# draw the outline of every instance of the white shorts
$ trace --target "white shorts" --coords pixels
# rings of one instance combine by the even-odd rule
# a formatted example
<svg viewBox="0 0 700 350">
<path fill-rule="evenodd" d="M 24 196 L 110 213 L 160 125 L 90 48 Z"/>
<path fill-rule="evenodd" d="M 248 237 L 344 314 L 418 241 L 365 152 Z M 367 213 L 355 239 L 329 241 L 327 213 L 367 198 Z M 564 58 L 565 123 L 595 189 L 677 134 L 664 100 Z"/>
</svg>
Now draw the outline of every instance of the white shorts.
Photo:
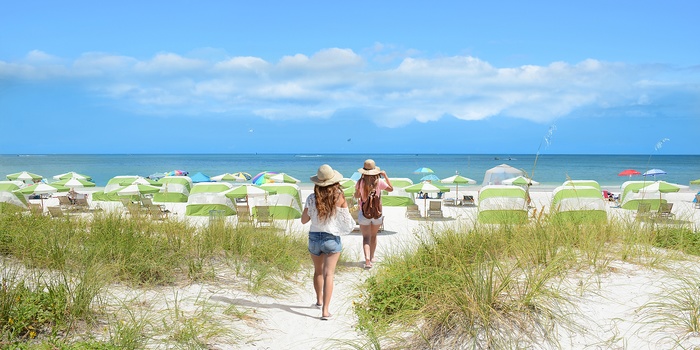
<svg viewBox="0 0 700 350">
<path fill-rule="evenodd" d="M 360 206 L 358 213 L 358 222 L 360 226 L 374 225 L 378 226 L 382 225 L 384 216 L 383 216 L 377 219 L 369 219 L 365 217 L 363 215 L 361 207 Z"/>
</svg>

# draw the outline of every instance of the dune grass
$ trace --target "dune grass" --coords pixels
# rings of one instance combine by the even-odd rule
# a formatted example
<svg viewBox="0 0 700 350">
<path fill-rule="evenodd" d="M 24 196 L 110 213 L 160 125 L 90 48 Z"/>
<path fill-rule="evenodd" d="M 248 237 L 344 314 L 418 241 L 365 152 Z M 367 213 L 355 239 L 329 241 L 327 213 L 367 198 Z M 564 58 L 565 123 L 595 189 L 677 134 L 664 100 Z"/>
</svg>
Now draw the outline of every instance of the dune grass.
<svg viewBox="0 0 700 350">
<path fill-rule="evenodd" d="M 105 316 L 101 296 L 109 286 L 117 284 L 144 288 L 173 285 L 180 282 L 216 282 L 218 266 L 231 267 L 241 287 L 252 293 L 270 294 L 283 292 L 295 275 L 310 264 L 304 236 L 286 234 L 272 228 L 257 228 L 250 226 L 236 226 L 222 221 L 199 227 L 177 220 L 154 221 L 145 216 L 125 218 L 117 213 L 97 212 L 89 218 L 52 219 L 47 216 L 13 213 L 0 215 L 0 253 L 3 257 L 2 289 L 0 293 L 0 346 L 46 345 L 50 348 L 60 347 L 115 348 L 139 348 L 155 336 L 153 328 L 123 309 L 120 317 L 111 320 L 107 337 L 67 343 L 72 334 L 79 338 Z M 210 311 L 201 311 L 194 317 L 177 312 L 178 320 L 166 327 L 159 327 L 160 331 L 169 333 L 174 342 L 186 347 L 202 345 L 199 341 L 223 334 L 216 322 L 201 322 Z"/>
<path fill-rule="evenodd" d="M 567 301 L 575 290 L 562 287 L 563 281 L 577 271 L 608 272 L 610 261 L 619 260 L 646 265 L 659 264 L 659 260 L 668 259 L 655 252 L 654 247 L 678 250 L 688 254 L 699 255 L 700 241 L 696 232 L 681 226 L 643 225 L 636 222 L 614 222 L 587 225 L 548 220 L 543 217 L 527 225 L 474 226 L 470 228 L 448 229 L 420 235 L 417 246 L 387 258 L 379 270 L 360 287 L 364 292 L 353 304 L 359 321 L 358 327 L 364 334 L 372 348 L 434 348 L 451 348 L 458 344 L 463 348 L 528 348 L 546 343 L 557 349 L 557 329 L 575 332 L 580 326 Z M 676 305 L 695 316 L 687 290 L 678 293 Z M 692 330 L 692 316 L 675 321 Z M 579 288 L 589 288 L 580 282 Z"/>
</svg>

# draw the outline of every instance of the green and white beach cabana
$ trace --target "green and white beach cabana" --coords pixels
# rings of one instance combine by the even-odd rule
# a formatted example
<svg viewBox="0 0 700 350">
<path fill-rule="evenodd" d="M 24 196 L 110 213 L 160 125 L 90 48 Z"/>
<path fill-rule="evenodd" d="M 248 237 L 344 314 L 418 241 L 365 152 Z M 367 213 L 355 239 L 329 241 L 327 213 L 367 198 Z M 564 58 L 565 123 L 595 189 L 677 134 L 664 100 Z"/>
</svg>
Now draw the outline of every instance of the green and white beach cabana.
<svg viewBox="0 0 700 350">
<path fill-rule="evenodd" d="M 110 179 L 107 183 L 102 191 L 97 191 L 92 194 L 92 201 L 102 201 L 106 202 L 113 201 L 120 201 L 121 197 L 117 194 L 117 191 L 137 180 L 140 176 L 132 175 L 119 175 Z M 132 199 L 137 200 L 137 197 Z"/>
<path fill-rule="evenodd" d="M 21 211 L 27 209 L 28 207 L 27 201 L 24 195 L 23 195 L 18 192 L 14 192 L 6 190 L 0 190 L 0 214 Z"/>
<path fill-rule="evenodd" d="M 563 185 L 554 189 L 552 195 L 552 199 L 550 212 L 554 220 L 561 220 L 578 223 L 601 223 L 607 221 L 606 202 L 600 189 L 592 186 L 574 185 Z"/>
<path fill-rule="evenodd" d="M 602 195 L 602 191 L 600 186 L 598 182 L 594 180 L 566 180 L 562 185 L 562 186 L 575 187 L 585 186 L 592 187 L 596 188 L 599 191 L 601 191 L 601 197 Z"/>
<path fill-rule="evenodd" d="M 479 193 L 477 221 L 480 223 L 493 224 L 522 224 L 527 223 L 528 219 L 527 202 L 527 195 L 526 190 L 521 187 L 513 185 L 488 185 L 483 187 Z"/>
<path fill-rule="evenodd" d="M 208 216 L 214 213 L 218 216 L 228 216 L 236 214 L 235 204 L 232 199 L 226 196 L 225 192 L 230 190 L 236 186 L 227 182 L 214 182 L 208 183 L 204 182 L 193 185 L 187 201 L 185 215 L 190 216 Z"/>
<path fill-rule="evenodd" d="M 661 203 L 666 203 L 667 201 L 662 192 L 652 193 L 645 191 L 640 192 L 639 190 L 654 183 L 654 181 L 638 180 L 624 182 L 621 186 L 622 192 L 620 196 L 620 207 L 624 209 L 633 210 L 637 210 L 640 203 L 648 203 L 652 210 L 658 210 Z"/>
<path fill-rule="evenodd" d="M 153 202 L 172 203 L 180 202 L 181 203 L 187 202 L 191 189 L 193 186 L 193 180 L 187 176 L 167 176 L 157 180 L 161 185 L 162 190 L 159 192 L 153 195 Z"/>
<path fill-rule="evenodd" d="M 301 191 L 298 185 L 291 183 L 266 183 L 259 186 L 261 187 L 276 192 L 276 194 L 263 197 L 258 197 L 251 200 L 252 211 L 253 215 L 257 215 L 257 206 L 267 206 L 272 217 L 277 220 L 288 220 L 301 218 L 302 208 L 301 195 Z"/>
</svg>

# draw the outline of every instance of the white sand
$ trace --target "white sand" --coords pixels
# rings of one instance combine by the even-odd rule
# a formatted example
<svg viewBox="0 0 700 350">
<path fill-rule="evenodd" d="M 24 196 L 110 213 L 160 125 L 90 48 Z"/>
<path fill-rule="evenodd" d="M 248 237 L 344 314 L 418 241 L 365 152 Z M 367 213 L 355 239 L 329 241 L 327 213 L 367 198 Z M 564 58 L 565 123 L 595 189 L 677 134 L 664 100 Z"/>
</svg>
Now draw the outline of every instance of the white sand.
<svg viewBox="0 0 700 350">
<path fill-rule="evenodd" d="M 239 336 L 226 338 L 214 338 L 209 346 L 216 349 L 321 349 L 334 347 L 336 339 L 350 339 L 361 345 L 365 341 L 355 330 L 356 320 L 351 306 L 362 291 L 357 288 L 359 284 L 381 267 L 381 257 L 411 246 L 417 237 L 431 230 L 454 225 L 472 226 L 477 212 L 477 207 L 442 207 L 447 219 L 439 221 L 419 221 L 406 219 L 404 207 L 385 207 L 385 230 L 379 234 L 377 267 L 371 270 L 362 269 L 361 236 L 358 231 L 342 238 L 345 259 L 351 262 L 336 273 L 335 289 L 330 309 L 334 317 L 328 321 L 319 320 L 321 312 L 310 305 L 315 301 L 310 270 L 301 274 L 299 286 L 286 295 L 271 297 L 256 296 L 243 291 L 235 274 L 222 267 L 217 272 L 219 279 L 216 284 L 192 284 L 137 292 L 117 287 L 110 290 L 115 299 L 124 300 L 127 295 L 135 297 L 134 304 L 145 305 L 152 310 L 172 310 L 176 302 L 185 313 L 196 315 L 205 311 Z M 667 292 L 674 275 L 696 275 L 700 269 L 700 259 L 685 257 L 674 266 L 656 269 L 620 261 L 611 261 L 609 271 L 601 273 L 580 272 L 570 278 L 572 292 L 581 289 L 577 296 L 570 300 L 585 331 L 569 334 L 562 331 L 559 336 L 560 349 L 665 349 L 673 347 L 675 341 L 687 348 L 700 347 L 700 337 L 696 334 L 685 334 L 682 328 L 669 326 L 660 331 L 653 331 L 661 325 L 657 322 L 649 324 L 640 308 L 647 302 L 662 300 L 663 293 Z M 691 222 L 696 231 L 700 225 L 700 209 L 694 209 L 692 200 L 697 189 L 689 189 L 677 193 L 665 194 L 668 201 L 674 203 L 673 211 L 677 217 Z M 532 187 L 531 192 L 534 207 L 547 209 L 551 199 L 551 188 Z M 612 202 L 608 212 L 610 216 L 633 219 L 634 211 L 612 208 Z M 287 229 L 303 235 L 309 229 L 295 219 Z M 229 316 L 225 310 L 231 306 L 251 319 L 243 320 Z M 151 316 L 155 313 L 170 323 L 174 317 L 172 311 L 151 311 Z M 460 195 L 478 195 L 476 187 L 460 188 Z M 173 206 L 169 208 L 180 217 L 184 217 L 184 207 Z M 304 198 L 312 191 L 306 186 L 301 190 Z M 423 201 L 418 199 L 417 203 L 423 211 Z M 208 218 L 195 218 L 204 223 Z"/>
</svg>

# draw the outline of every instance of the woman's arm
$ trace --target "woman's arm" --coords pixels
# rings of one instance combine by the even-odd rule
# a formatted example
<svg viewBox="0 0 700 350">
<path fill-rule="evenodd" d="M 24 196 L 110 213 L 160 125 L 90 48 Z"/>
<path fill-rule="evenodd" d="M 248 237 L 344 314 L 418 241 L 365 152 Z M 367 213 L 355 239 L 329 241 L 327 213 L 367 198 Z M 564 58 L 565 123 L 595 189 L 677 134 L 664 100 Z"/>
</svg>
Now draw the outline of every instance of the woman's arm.
<svg viewBox="0 0 700 350">
<path fill-rule="evenodd" d="M 301 219 L 301 223 L 304 224 L 308 223 L 310 221 L 310 217 L 308 213 L 308 208 L 304 208 Z"/>
<path fill-rule="evenodd" d="M 392 186 L 388 176 L 387 175 L 385 171 L 381 171 L 381 173 L 380 173 L 384 178 L 385 181 L 388 186 L 385 190 L 388 192 L 392 192 L 393 190 L 393 186 Z"/>
</svg>

